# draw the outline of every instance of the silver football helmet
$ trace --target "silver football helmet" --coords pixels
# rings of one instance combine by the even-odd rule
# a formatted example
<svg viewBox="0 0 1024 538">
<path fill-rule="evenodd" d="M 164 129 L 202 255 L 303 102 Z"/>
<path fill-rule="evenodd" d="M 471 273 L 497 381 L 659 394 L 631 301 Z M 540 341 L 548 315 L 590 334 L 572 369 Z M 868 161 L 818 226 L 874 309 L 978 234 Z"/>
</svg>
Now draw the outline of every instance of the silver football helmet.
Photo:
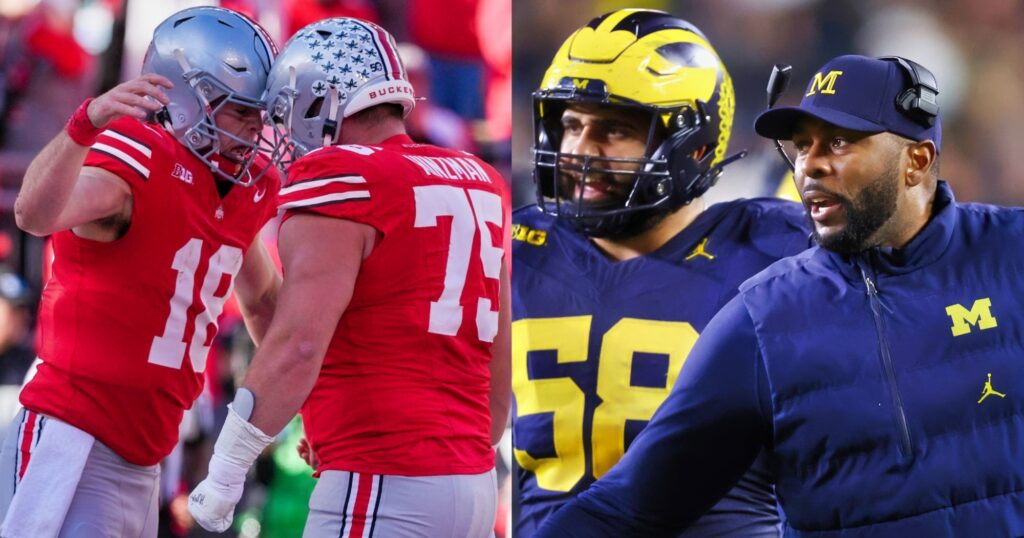
<svg viewBox="0 0 1024 538">
<path fill-rule="evenodd" d="M 312 150 L 337 142 L 344 119 L 362 110 L 384 103 L 394 103 L 403 106 L 403 115 L 409 115 L 415 104 L 415 94 L 399 55 L 393 37 L 379 26 L 362 20 L 350 18 L 330 18 L 308 25 L 289 40 L 274 63 L 270 73 L 265 97 L 270 121 L 274 127 L 276 137 L 288 137 L 288 160 L 297 158 Z"/>
<path fill-rule="evenodd" d="M 266 105 L 262 98 L 266 87 L 267 77 L 277 51 L 275 44 L 263 28 L 243 15 L 227 9 L 205 6 L 185 9 L 169 17 L 156 28 L 144 60 L 142 73 L 158 73 L 174 82 L 174 88 L 166 91 L 171 103 L 156 113 L 155 118 L 219 177 L 246 186 L 254 184 L 270 166 L 250 171 L 250 166 L 260 151 L 273 152 L 276 146 L 261 135 L 254 141 L 243 139 L 217 127 L 213 117 L 224 107 L 236 104 L 266 111 Z M 220 140 L 219 135 L 224 135 L 248 148 L 236 171 L 221 169 Z"/>
</svg>

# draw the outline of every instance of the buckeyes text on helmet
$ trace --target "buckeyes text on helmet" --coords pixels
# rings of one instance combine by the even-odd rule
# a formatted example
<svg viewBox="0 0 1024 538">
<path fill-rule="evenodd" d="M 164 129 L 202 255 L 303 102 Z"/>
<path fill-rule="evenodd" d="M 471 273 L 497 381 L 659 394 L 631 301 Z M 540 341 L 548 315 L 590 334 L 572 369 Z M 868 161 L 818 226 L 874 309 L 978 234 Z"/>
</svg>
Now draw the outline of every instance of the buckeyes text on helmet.
<svg viewBox="0 0 1024 538">
<path fill-rule="evenodd" d="M 144 60 L 142 72 L 160 74 L 171 80 L 175 86 L 166 92 L 171 101 L 155 118 L 220 177 L 246 185 L 254 183 L 260 175 L 248 169 L 260 150 L 271 151 L 267 140 L 243 140 L 217 127 L 213 117 L 219 109 L 234 104 L 266 111 L 266 103 L 262 100 L 270 68 L 277 52 L 276 46 L 263 28 L 243 15 L 224 8 L 201 6 L 179 11 L 157 26 Z M 233 170 L 226 170 L 217 156 L 220 151 L 219 135 L 224 135 L 249 148 L 246 158 Z"/>
<path fill-rule="evenodd" d="M 379 26 L 359 19 L 339 17 L 319 21 L 303 28 L 287 42 L 271 70 L 266 95 L 271 120 L 280 134 L 289 137 L 295 157 L 337 141 L 345 118 L 373 106 L 388 103 L 401 105 L 406 116 L 415 106 L 415 94 L 399 55 L 397 46 L 392 36 Z"/>
<path fill-rule="evenodd" d="M 559 49 L 534 96 L 534 122 L 535 126 L 534 169 L 539 205 L 546 211 L 572 221 L 581 232 L 596 236 L 630 235 L 638 233 L 658 215 L 665 215 L 699 197 L 717 180 L 723 166 L 735 159 L 726 157 L 734 113 L 734 97 L 731 79 L 713 47 L 696 26 L 662 11 L 625 9 L 599 16 L 572 34 Z M 636 160 L 635 183 L 628 189 L 629 193 L 617 206 L 589 207 L 581 197 L 577 199 L 558 184 L 562 166 L 575 157 L 561 151 L 561 115 L 568 106 L 583 103 L 622 107 L 649 112 L 652 124 L 646 154 Z M 608 170 L 615 167 L 615 160 L 575 156 L 576 170 L 586 180 L 587 170 Z"/>
</svg>

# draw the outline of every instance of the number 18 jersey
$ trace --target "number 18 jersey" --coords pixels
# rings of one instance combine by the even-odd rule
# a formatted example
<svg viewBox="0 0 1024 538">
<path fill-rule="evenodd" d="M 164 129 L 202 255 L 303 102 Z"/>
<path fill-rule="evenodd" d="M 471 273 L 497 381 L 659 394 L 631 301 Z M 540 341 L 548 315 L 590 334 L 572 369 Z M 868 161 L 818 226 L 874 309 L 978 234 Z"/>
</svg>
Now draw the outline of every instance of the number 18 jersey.
<svg viewBox="0 0 1024 538">
<path fill-rule="evenodd" d="M 182 412 L 191 406 L 201 389 L 203 372 L 222 308 L 230 293 L 245 252 L 263 226 L 275 212 L 279 179 L 272 169 L 252 188 L 233 187 L 222 199 L 210 169 L 161 127 L 124 117 L 111 123 L 88 152 L 84 166 L 98 167 L 117 175 L 130 186 L 133 207 L 130 227 L 122 237 L 109 243 L 79 238 L 71 230 L 54 233 L 52 274 L 43 291 L 39 316 L 41 366 L 20 397 L 24 407 L 58 419 L 90 433 L 131 464 L 153 465 L 169 454 L 177 441 Z"/>
<path fill-rule="evenodd" d="M 351 299 L 336 328 L 317 381 L 302 410 L 307 437 L 322 463 L 319 470 L 341 470 L 375 474 L 414 476 L 482 473 L 494 467 L 494 454 L 489 441 L 490 414 L 488 400 L 491 345 L 497 331 L 499 283 L 507 216 L 507 191 L 504 180 L 490 166 L 467 153 L 414 143 L 406 136 L 396 136 L 374 146 L 336 146 L 313 151 L 292 165 L 280 198 L 285 220 L 300 211 L 367 224 L 380 232 L 372 253 L 362 262 Z"/>
<path fill-rule="evenodd" d="M 782 257 L 795 254 L 809 246 L 806 219 L 799 204 L 769 199 L 739 200 L 711 206 L 661 248 L 651 254 L 620 262 L 611 261 L 584 236 L 574 231 L 568 223 L 545 215 L 534 206 L 519 209 L 513 216 L 513 286 L 512 377 L 514 396 L 513 443 L 521 493 L 515 536 L 530 537 L 548 515 L 606 473 L 619 459 L 668 394 L 692 346 L 713 315 L 736 294 L 740 283 Z M 717 514 L 698 521 L 695 536 L 775 536 L 775 504 L 764 468 L 753 470 L 717 507 Z"/>
</svg>

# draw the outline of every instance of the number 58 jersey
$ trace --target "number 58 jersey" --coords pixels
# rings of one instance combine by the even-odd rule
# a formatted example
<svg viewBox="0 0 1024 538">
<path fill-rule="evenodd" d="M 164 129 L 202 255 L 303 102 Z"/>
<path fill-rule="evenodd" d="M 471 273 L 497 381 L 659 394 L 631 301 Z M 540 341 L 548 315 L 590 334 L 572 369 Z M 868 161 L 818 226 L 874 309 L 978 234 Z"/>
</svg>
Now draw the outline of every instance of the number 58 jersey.
<svg viewBox="0 0 1024 538">
<path fill-rule="evenodd" d="M 548 515 L 606 473 L 619 459 L 668 394 L 697 337 L 717 311 L 734 296 L 740 283 L 782 257 L 795 254 L 809 246 L 806 219 L 798 204 L 771 199 L 753 199 L 712 205 L 665 245 L 648 255 L 620 262 L 611 261 L 584 236 L 574 231 L 568 223 L 545 215 L 533 205 L 516 211 L 513 217 L 513 283 L 512 378 L 514 395 L 513 442 L 520 492 L 516 536 L 530 537 Z M 744 536 L 777 535 L 775 505 L 765 470 L 754 470 L 718 505 L 719 515 L 703 518 L 694 529 L 696 536 Z"/>
<path fill-rule="evenodd" d="M 317 381 L 302 410 L 306 434 L 321 463 L 319 470 L 341 470 L 375 474 L 412 476 L 483 473 L 494 466 L 494 454 L 489 441 L 490 414 L 488 402 L 492 342 L 498 330 L 499 282 L 509 213 L 505 181 L 489 165 L 466 153 L 412 142 L 407 136 L 396 136 L 374 146 L 335 146 L 313 151 L 292 165 L 280 198 L 285 220 L 300 212 L 364 223 L 379 232 L 372 252 L 362 261 L 349 304 L 341 317 L 327 351 Z"/>
<path fill-rule="evenodd" d="M 251 188 L 233 187 L 223 198 L 208 167 L 159 126 L 124 117 L 111 123 L 88 152 L 84 166 L 99 167 L 120 177 L 130 187 L 133 207 L 130 226 L 121 238 L 108 243 L 79 238 L 71 230 L 54 233 L 52 275 L 43 291 L 39 316 L 41 366 L 20 396 L 24 407 L 64 421 L 94 436 L 131 464 L 154 465 L 169 454 L 176 442 L 183 411 L 190 407 L 202 388 L 202 376 L 219 318 L 245 253 L 264 224 L 276 213 L 276 195 L 280 180 L 272 169 Z"/>
</svg>

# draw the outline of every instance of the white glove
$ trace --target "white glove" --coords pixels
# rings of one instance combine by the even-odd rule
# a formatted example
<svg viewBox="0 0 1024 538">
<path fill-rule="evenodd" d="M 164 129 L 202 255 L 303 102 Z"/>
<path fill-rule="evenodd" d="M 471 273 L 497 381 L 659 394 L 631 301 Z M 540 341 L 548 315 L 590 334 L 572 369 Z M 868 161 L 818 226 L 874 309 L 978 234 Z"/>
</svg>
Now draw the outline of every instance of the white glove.
<svg viewBox="0 0 1024 538">
<path fill-rule="evenodd" d="M 234 509 L 241 497 L 246 474 L 261 452 L 273 439 L 244 419 L 229 405 L 227 418 L 215 445 L 214 454 L 210 463 L 208 476 L 193 490 L 189 497 L 188 508 L 196 522 L 209 531 L 222 532 L 228 529 L 233 521 Z"/>
<path fill-rule="evenodd" d="M 243 484 L 231 485 L 219 483 L 208 477 L 201 482 L 189 495 L 188 508 L 196 522 L 206 530 L 216 532 L 223 532 L 229 528 L 233 520 L 234 510 L 243 492 Z"/>
</svg>

